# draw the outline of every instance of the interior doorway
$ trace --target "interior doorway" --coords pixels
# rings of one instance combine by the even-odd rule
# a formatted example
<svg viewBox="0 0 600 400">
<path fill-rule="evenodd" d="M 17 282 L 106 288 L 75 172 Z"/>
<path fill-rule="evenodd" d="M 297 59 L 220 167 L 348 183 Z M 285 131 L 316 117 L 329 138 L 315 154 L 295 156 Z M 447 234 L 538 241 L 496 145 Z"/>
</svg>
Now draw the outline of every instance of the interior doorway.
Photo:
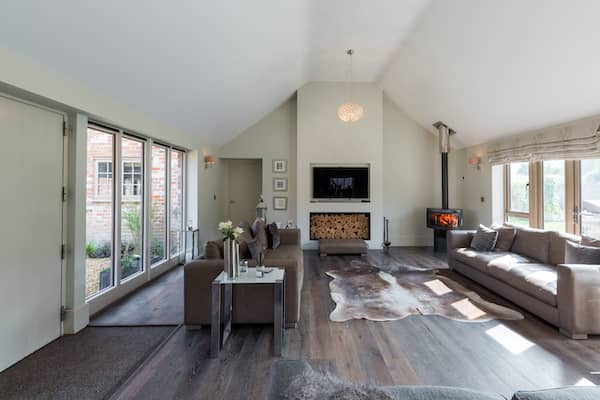
<svg viewBox="0 0 600 400">
<path fill-rule="evenodd" d="M 224 189 L 225 195 L 225 216 L 227 220 L 231 220 L 236 224 L 243 220 L 248 220 L 251 224 L 254 219 L 256 214 L 256 207 L 259 197 L 262 192 L 262 159 L 223 159 L 225 170 L 225 180 L 226 184 Z"/>
</svg>

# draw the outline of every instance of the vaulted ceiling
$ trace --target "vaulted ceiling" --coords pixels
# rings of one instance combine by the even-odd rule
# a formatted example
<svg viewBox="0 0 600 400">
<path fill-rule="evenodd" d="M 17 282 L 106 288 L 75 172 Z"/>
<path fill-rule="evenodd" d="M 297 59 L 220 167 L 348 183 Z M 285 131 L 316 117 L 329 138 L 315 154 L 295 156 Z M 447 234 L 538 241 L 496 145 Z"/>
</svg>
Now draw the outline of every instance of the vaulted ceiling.
<svg viewBox="0 0 600 400">
<path fill-rule="evenodd" d="M 353 80 L 376 82 L 397 104 L 426 128 L 439 119 L 454 127 L 463 145 L 477 144 L 507 134 L 600 113 L 600 28 L 596 16 L 600 14 L 600 2 L 593 0 L 383 0 L 371 1 L 349 0 L 245 0 L 197 1 L 129 0 L 81 1 L 57 0 L 43 6 L 36 0 L 4 0 L 0 5 L 0 45 L 111 98 L 157 118 L 164 123 L 189 132 L 210 143 L 221 144 L 262 118 L 307 82 L 344 80 L 346 66 L 345 49 L 356 48 Z"/>
</svg>

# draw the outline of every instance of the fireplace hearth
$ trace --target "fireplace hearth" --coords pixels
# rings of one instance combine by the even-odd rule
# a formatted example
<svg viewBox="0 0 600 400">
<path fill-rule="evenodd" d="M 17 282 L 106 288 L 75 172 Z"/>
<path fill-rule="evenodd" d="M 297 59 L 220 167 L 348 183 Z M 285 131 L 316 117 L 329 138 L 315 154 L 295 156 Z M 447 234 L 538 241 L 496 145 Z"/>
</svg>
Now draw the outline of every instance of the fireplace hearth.
<svg viewBox="0 0 600 400">
<path fill-rule="evenodd" d="M 449 208 L 448 199 L 448 154 L 450 150 L 450 136 L 456 133 L 453 130 L 448 128 L 444 123 L 438 121 L 433 125 L 438 129 L 439 137 L 439 143 L 441 155 L 442 183 L 442 208 L 427 208 L 427 227 L 433 229 L 434 233 L 434 252 L 446 252 L 447 248 L 447 231 L 460 228 L 463 222 L 463 213 L 462 209 L 457 209 Z"/>
</svg>

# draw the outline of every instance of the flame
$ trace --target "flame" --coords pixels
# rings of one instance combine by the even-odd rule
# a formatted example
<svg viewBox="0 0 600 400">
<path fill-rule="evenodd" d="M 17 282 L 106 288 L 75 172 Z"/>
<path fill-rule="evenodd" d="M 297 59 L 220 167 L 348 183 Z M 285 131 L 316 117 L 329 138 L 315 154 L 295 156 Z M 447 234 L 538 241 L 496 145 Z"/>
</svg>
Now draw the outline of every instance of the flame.
<svg viewBox="0 0 600 400">
<path fill-rule="evenodd" d="M 459 218 L 457 214 L 451 213 L 438 213 L 430 215 L 435 225 L 446 227 L 455 228 L 459 226 Z"/>
</svg>

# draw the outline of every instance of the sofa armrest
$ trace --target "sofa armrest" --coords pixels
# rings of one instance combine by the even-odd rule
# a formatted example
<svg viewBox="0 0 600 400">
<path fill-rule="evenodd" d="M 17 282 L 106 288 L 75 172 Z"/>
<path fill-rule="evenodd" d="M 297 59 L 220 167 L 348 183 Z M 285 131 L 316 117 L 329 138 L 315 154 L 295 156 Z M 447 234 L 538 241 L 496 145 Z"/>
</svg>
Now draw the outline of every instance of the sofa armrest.
<svg viewBox="0 0 600 400">
<path fill-rule="evenodd" d="M 472 239 L 475 232 L 474 230 L 451 230 L 447 232 L 447 249 L 449 250 L 459 248 L 464 248 L 469 247 Z"/>
<path fill-rule="evenodd" d="M 557 284 L 557 302 L 559 313 L 559 325 L 561 332 L 570 337 L 576 339 L 586 338 L 588 334 L 600 334 L 600 265 L 566 264 L 560 264 L 557 268 L 558 279 Z"/>
<path fill-rule="evenodd" d="M 184 319 L 186 325 L 203 325 L 210 324 L 211 318 L 211 285 L 214 280 L 223 269 L 224 263 L 224 259 L 198 259 L 187 263 L 184 267 Z"/>
<path fill-rule="evenodd" d="M 279 230 L 280 234 L 281 244 L 296 245 L 300 245 L 301 243 L 301 233 L 300 229 L 281 229 Z"/>
</svg>

